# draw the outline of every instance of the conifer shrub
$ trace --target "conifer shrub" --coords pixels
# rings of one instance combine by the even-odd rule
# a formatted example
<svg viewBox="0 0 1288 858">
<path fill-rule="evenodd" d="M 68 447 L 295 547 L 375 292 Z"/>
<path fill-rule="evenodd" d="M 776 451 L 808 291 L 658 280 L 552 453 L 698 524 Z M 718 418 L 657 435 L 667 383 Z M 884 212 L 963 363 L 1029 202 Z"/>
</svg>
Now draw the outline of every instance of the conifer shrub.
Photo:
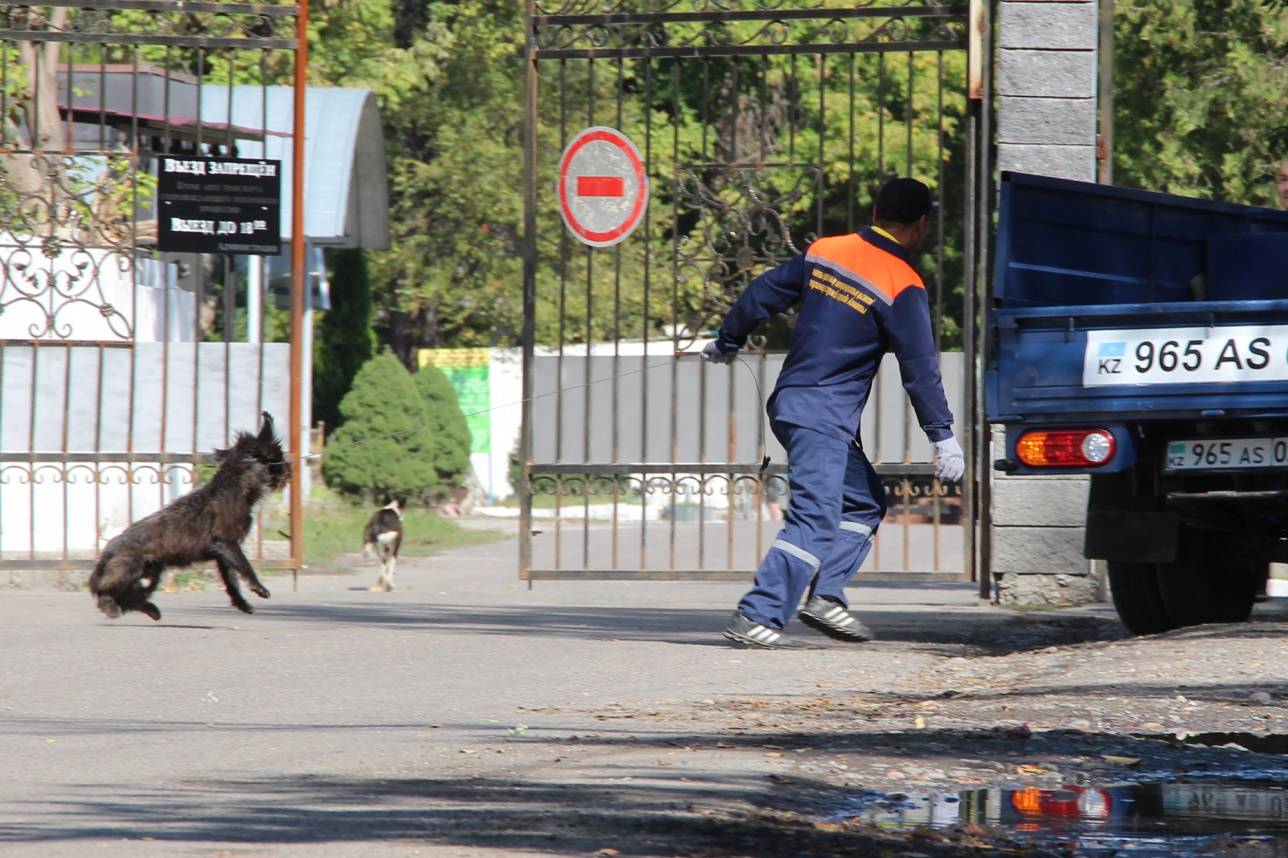
<svg viewBox="0 0 1288 858">
<path fill-rule="evenodd" d="M 471 435 L 455 389 L 446 375 L 431 363 L 419 368 L 413 379 L 428 409 L 431 444 L 431 460 L 436 471 L 440 488 L 463 485 L 470 466 Z"/>
<path fill-rule="evenodd" d="M 351 387 L 339 405 L 343 422 L 326 447 L 323 465 L 323 475 L 328 487 L 352 499 L 383 503 L 392 498 L 411 499 L 446 491 L 437 457 L 439 446 L 435 439 L 430 411 L 413 377 L 392 353 L 385 351 L 367 361 L 356 374 Z"/>
</svg>

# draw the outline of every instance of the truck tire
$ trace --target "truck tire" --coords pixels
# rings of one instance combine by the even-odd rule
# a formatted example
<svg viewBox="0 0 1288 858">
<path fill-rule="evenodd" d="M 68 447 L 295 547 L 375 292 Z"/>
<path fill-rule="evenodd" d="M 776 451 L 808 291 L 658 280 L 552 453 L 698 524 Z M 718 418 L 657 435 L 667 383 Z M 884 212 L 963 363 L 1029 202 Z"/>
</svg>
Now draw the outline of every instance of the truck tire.
<svg viewBox="0 0 1288 858">
<path fill-rule="evenodd" d="M 1157 634 L 1174 628 L 1163 603 L 1155 564 L 1118 561 L 1107 561 L 1108 575 L 1113 603 L 1122 622 L 1134 635 Z"/>
<path fill-rule="evenodd" d="M 1157 564 L 1158 584 L 1165 610 L 1175 627 L 1180 627 L 1214 623 L 1230 623 L 1245 622 L 1250 617 L 1256 594 L 1256 565 L 1253 555 L 1245 549 L 1237 536 L 1187 529 L 1182 532 L 1176 561 Z"/>
</svg>

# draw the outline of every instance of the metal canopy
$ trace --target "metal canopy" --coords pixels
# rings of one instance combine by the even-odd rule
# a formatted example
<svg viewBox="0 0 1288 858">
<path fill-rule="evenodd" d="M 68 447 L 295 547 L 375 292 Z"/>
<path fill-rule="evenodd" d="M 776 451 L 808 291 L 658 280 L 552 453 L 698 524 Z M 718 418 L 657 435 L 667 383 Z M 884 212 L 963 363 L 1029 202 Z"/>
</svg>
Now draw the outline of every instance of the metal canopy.
<svg viewBox="0 0 1288 858">
<path fill-rule="evenodd" d="M 306 91 L 305 144 L 305 237 L 312 245 L 382 249 L 389 246 L 387 170 L 379 111 L 374 94 L 366 89 L 310 87 Z M 204 123 L 230 123 L 239 127 L 265 130 L 265 142 L 243 141 L 239 146 L 241 157 L 264 157 L 283 161 L 282 184 L 287 187 L 293 170 L 289 138 L 292 127 L 292 88 L 284 87 L 232 86 L 204 86 L 199 113 Z M 288 210 L 282 209 L 282 239 L 287 240 L 293 227 Z"/>
<path fill-rule="evenodd" d="M 290 187 L 292 164 L 293 88 L 281 86 L 221 85 L 207 83 L 194 76 L 148 64 L 75 64 L 57 71 L 58 109 L 64 117 L 70 112 L 76 123 L 93 126 L 96 135 L 103 128 L 114 128 L 129 134 L 165 136 L 166 140 L 221 145 L 242 157 L 279 159 L 283 162 L 283 187 Z M 313 246 L 383 248 L 389 245 L 387 173 L 382 125 L 375 96 L 367 89 L 309 87 L 306 94 L 305 237 Z M 291 233 L 291 212 L 283 206 L 281 236 L 287 242 Z"/>
</svg>

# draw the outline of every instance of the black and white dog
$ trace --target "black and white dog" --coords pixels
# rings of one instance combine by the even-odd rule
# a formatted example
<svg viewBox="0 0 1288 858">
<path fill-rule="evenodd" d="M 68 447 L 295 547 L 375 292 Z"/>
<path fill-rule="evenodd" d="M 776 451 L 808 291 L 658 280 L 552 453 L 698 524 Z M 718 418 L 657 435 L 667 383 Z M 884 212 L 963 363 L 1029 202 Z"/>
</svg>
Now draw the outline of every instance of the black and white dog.
<svg viewBox="0 0 1288 858">
<path fill-rule="evenodd" d="M 365 557 L 374 552 L 381 562 L 381 570 L 376 584 L 370 588 L 374 592 L 389 592 L 394 590 L 394 581 L 396 564 L 403 533 L 402 521 L 403 517 L 402 504 L 398 499 L 374 512 L 365 527 L 363 538 L 363 553 Z"/>
</svg>

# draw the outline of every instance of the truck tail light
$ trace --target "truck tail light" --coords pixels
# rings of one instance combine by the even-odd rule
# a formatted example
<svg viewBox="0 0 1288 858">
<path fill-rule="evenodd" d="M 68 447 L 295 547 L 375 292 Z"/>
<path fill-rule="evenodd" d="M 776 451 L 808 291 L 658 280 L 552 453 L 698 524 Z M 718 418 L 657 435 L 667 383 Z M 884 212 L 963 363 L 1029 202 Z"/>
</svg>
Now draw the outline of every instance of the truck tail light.
<svg viewBox="0 0 1288 858">
<path fill-rule="evenodd" d="M 1078 800 L 1078 811 L 1083 818 L 1102 819 L 1109 817 L 1112 807 L 1112 798 L 1106 790 L 1092 788 L 1081 791 Z"/>
<path fill-rule="evenodd" d="M 1015 791 L 1011 797 L 1012 805 L 1017 812 L 1028 815 L 1036 815 L 1041 812 L 1042 806 L 1043 791 L 1036 788 L 1027 788 Z"/>
<path fill-rule="evenodd" d="M 1036 788 L 1026 788 L 1015 791 L 1011 796 L 1012 807 L 1019 813 L 1026 816 L 1063 817 L 1070 818 L 1079 816 L 1078 801 L 1078 794 L 1068 789 L 1051 790 Z"/>
<path fill-rule="evenodd" d="M 1016 455 L 1024 465 L 1037 468 L 1048 467 L 1096 467 L 1109 462 L 1115 456 L 1117 444 L 1112 433 L 1103 429 L 1064 429 L 1025 432 L 1016 442 Z"/>
</svg>

